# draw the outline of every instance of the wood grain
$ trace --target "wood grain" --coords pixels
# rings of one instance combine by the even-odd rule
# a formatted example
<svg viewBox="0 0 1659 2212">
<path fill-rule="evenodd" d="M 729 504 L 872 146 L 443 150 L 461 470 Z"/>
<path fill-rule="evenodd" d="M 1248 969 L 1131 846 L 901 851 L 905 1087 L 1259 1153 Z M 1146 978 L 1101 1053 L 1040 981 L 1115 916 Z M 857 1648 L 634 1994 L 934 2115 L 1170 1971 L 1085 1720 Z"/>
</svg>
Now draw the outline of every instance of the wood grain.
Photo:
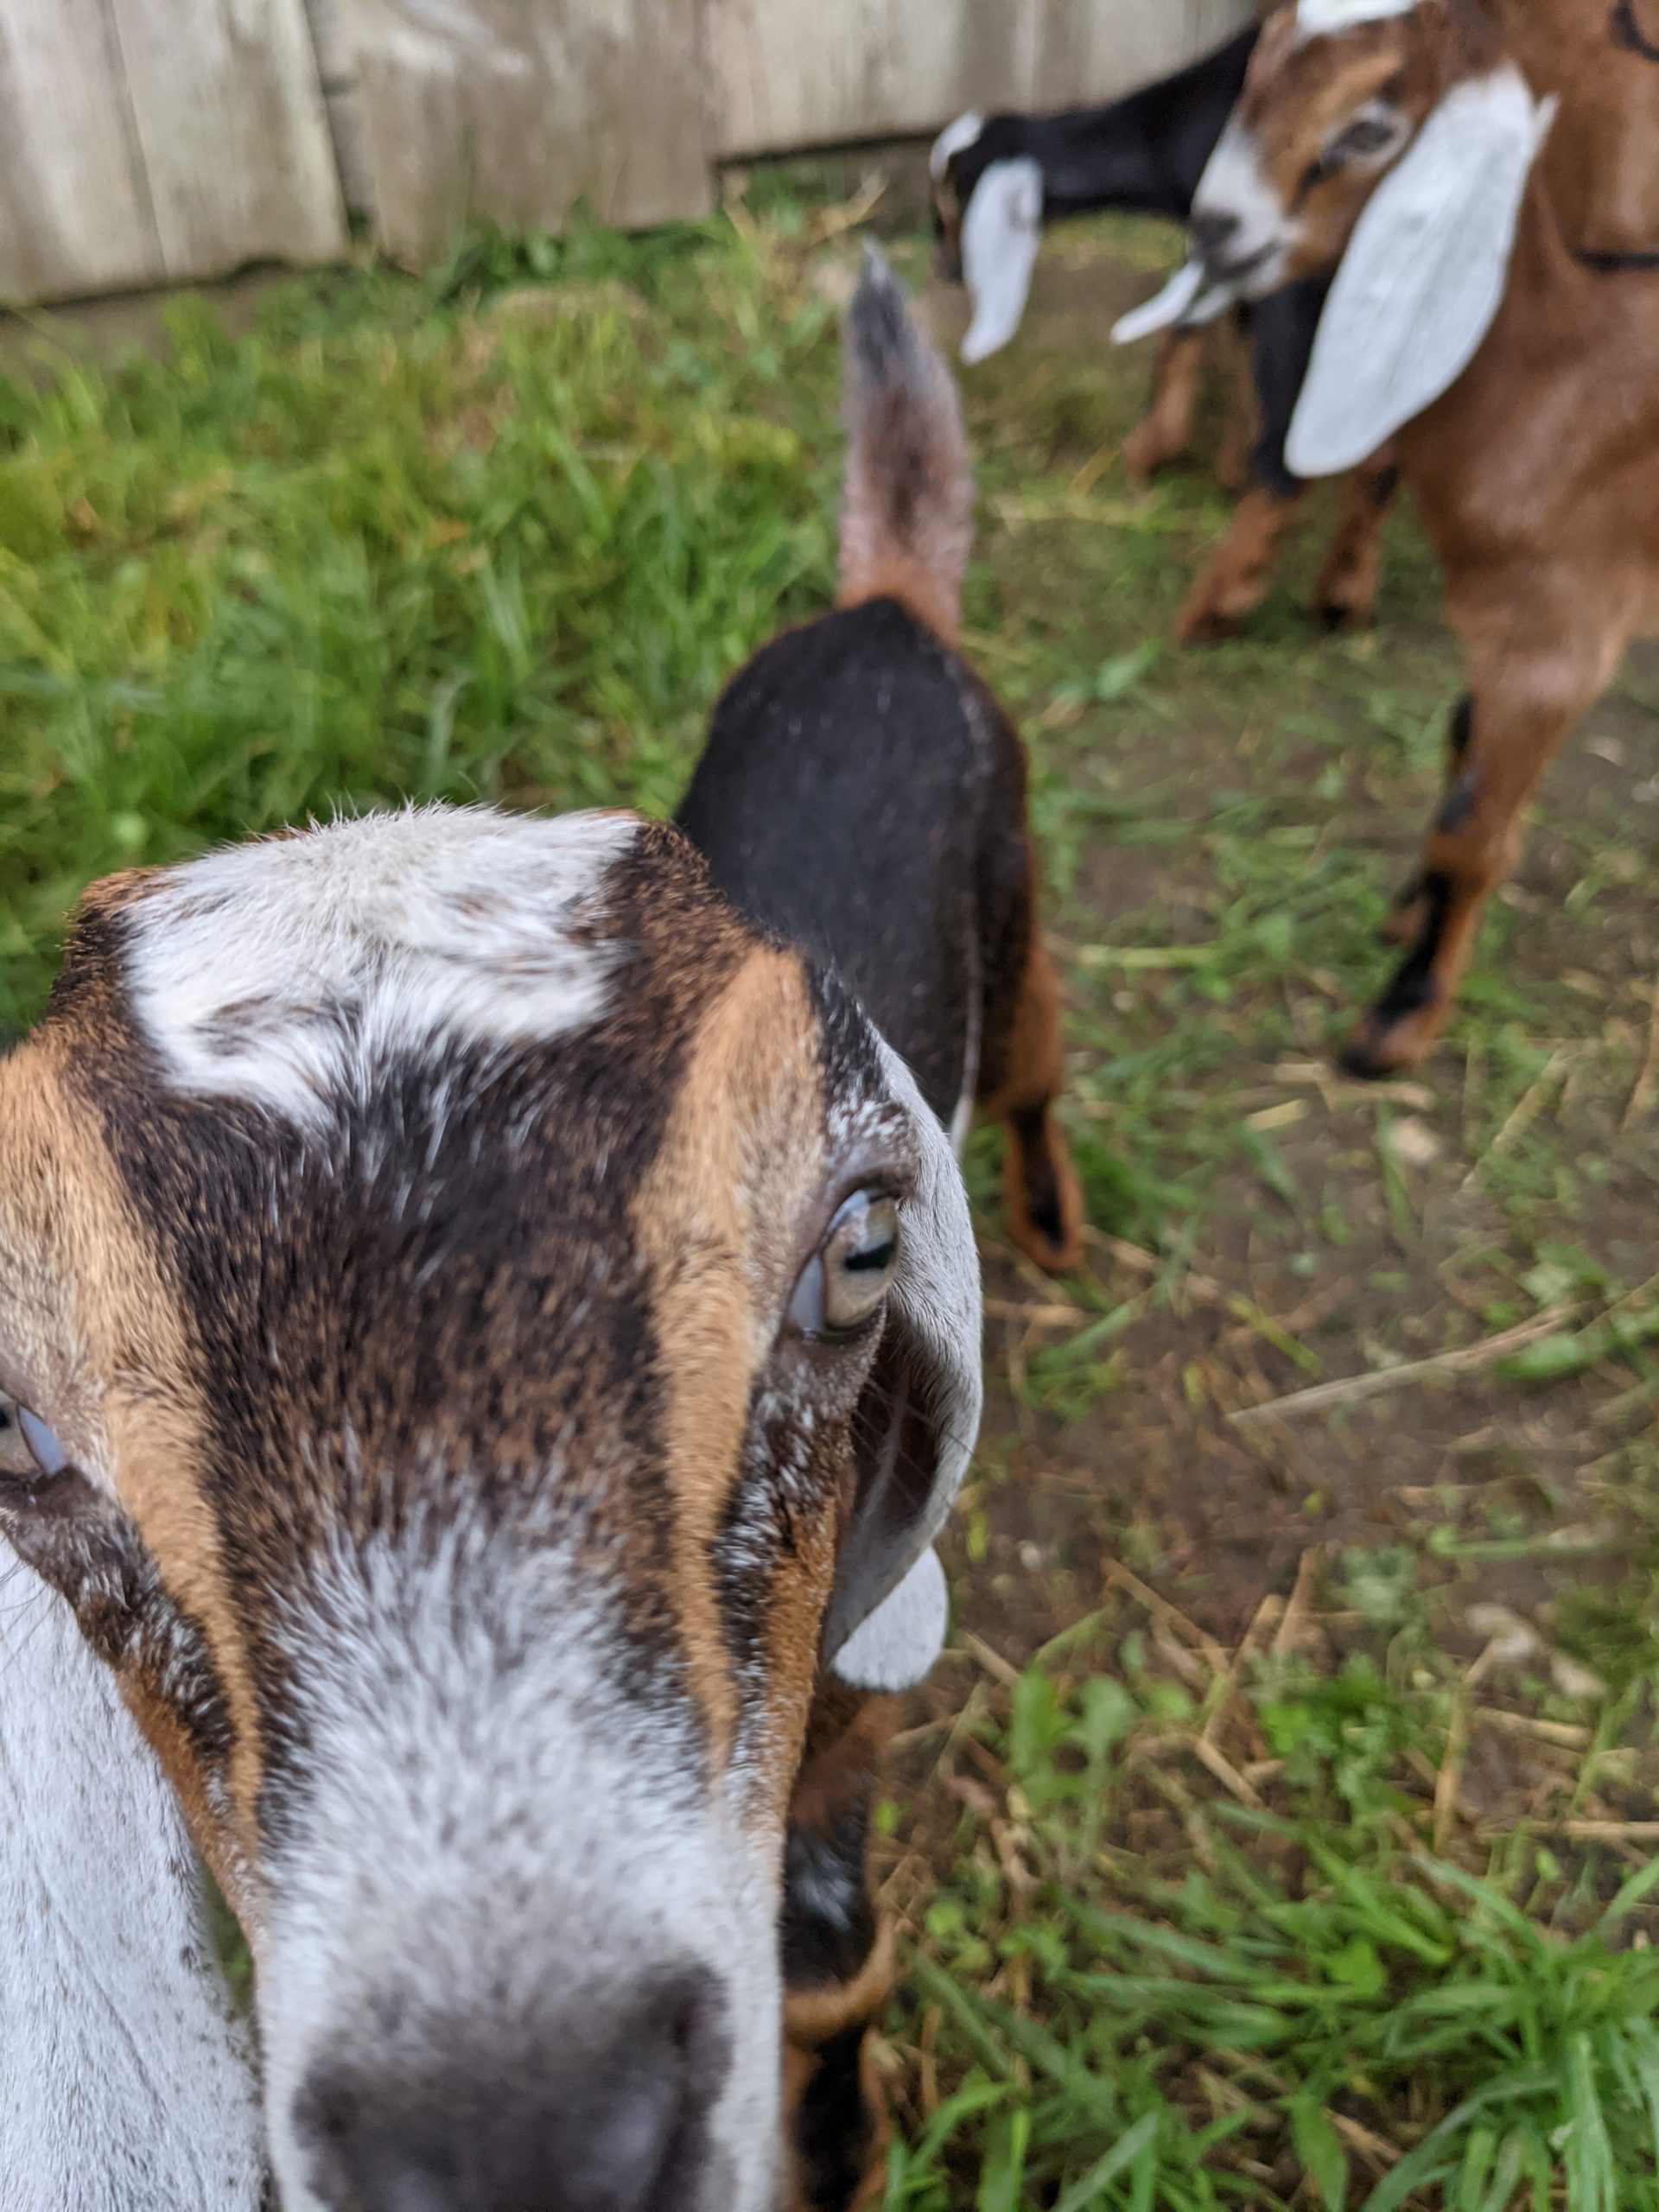
<svg viewBox="0 0 1659 2212">
<path fill-rule="evenodd" d="M 396 259 L 421 267 L 442 256 L 465 227 L 482 219 L 517 230 L 558 229 L 580 200 L 604 221 L 637 226 L 704 214 L 714 203 L 696 0 L 342 0 L 346 35 L 365 132 L 380 243 Z"/>
</svg>

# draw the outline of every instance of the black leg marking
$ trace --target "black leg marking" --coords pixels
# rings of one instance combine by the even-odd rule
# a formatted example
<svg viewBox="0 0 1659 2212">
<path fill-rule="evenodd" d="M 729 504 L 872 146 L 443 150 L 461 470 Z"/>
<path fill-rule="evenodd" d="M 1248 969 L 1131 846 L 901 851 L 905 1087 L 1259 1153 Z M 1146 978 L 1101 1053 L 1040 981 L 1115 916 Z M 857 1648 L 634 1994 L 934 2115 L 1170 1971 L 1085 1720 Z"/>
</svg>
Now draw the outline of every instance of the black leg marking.
<svg viewBox="0 0 1659 2212">
<path fill-rule="evenodd" d="M 1433 1004 L 1437 995 L 1433 969 L 1445 930 L 1452 894 L 1451 880 L 1441 872 L 1431 871 L 1424 874 L 1421 891 L 1427 908 L 1419 936 L 1374 1009 L 1374 1020 L 1378 1028 L 1384 1028 Z"/>
<path fill-rule="evenodd" d="M 813 2212 L 848 2212 L 868 2171 L 875 2140 L 875 2120 L 864 2091 L 861 2066 L 866 2027 L 860 2023 L 840 2032 L 821 2047 L 814 2070 L 803 2092 L 798 2110 L 797 2139 L 804 2200 Z"/>
<path fill-rule="evenodd" d="M 1393 499 L 1398 489 L 1402 473 L 1397 466 L 1390 464 L 1379 473 L 1370 483 L 1370 494 L 1373 505 L 1379 510 L 1387 506 Z"/>
<path fill-rule="evenodd" d="M 867 1878 L 868 1805 L 861 1802 L 847 1808 L 830 1829 L 790 1827 L 786 1846 L 785 1901 L 780 1930 L 782 1962 L 786 1986 L 791 1990 L 819 1988 L 851 1981 L 866 1964 L 874 1946 L 878 1928 Z"/>
<path fill-rule="evenodd" d="M 1471 695 L 1465 694 L 1459 699 L 1452 712 L 1448 728 L 1448 752 L 1453 768 L 1460 768 L 1465 762 L 1473 734 L 1474 702 Z"/>
<path fill-rule="evenodd" d="M 1476 776 L 1471 769 L 1465 768 L 1455 775 L 1436 817 L 1435 827 L 1440 835 L 1454 835 L 1464 828 L 1475 809 L 1478 788 Z"/>
<path fill-rule="evenodd" d="M 1045 1238 L 1058 1247 L 1065 1239 L 1060 1186 L 1055 1172 L 1050 1142 L 1048 1109 L 1046 1105 L 1019 1109 L 1009 1117 L 1012 1138 L 1019 1148 L 1020 1179 L 1028 1219 Z"/>
</svg>

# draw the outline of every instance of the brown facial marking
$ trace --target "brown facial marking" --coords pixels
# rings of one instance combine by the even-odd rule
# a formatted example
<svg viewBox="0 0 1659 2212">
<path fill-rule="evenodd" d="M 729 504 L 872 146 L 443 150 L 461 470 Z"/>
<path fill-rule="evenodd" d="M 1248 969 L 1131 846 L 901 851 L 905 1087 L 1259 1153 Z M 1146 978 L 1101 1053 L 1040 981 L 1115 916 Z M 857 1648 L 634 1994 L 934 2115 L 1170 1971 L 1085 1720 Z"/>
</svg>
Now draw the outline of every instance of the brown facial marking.
<svg viewBox="0 0 1659 2212">
<path fill-rule="evenodd" d="M 1384 170 L 1359 165 L 1321 175 L 1320 158 L 1329 143 L 1368 101 L 1383 98 L 1416 128 L 1457 79 L 1491 66 L 1497 57 L 1497 35 L 1478 11 L 1457 0 L 1429 0 L 1408 15 L 1356 27 L 1338 35 L 1302 35 L 1293 0 L 1269 17 L 1255 54 L 1236 117 L 1258 149 L 1265 180 L 1297 228 L 1287 276 L 1294 278 L 1332 268 L 1340 258 L 1361 211 Z"/>
<path fill-rule="evenodd" d="M 203 1417 L 175 1289 L 99 1135 L 94 1114 L 74 1078 L 74 1029 L 50 1023 L 0 1065 L 0 1331 L 19 1362 L 18 1390 L 39 1400 L 73 1458 L 105 1477 L 156 1560 L 173 1600 L 201 1627 L 237 1731 L 230 1781 L 246 1846 L 259 1779 L 258 1739 L 243 1644 L 226 1585 L 217 1531 L 196 1473 Z M 228 1891 L 243 1885 L 207 1816 L 202 1785 L 177 1726 L 158 1698 L 128 1681 L 126 1696 L 183 1799 L 199 1844 Z"/>
<path fill-rule="evenodd" d="M 729 1755 L 736 1722 L 735 1694 L 711 1571 L 711 1556 L 740 1463 L 753 1386 L 803 1259 L 798 1239 L 821 1227 L 813 1215 L 824 1167 L 819 1029 L 798 957 L 767 950 L 752 953 L 702 1020 L 659 1154 L 633 1205 L 639 1249 L 652 1276 L 652 1313 L 667 1393 L 662 1419 L 676 1514 L 673 1546 L 683 1643 L 717 1764 Z M 810 1605 L 815 1626 L 833 1567 L 833 1531 L 826 1526 L 782 1573 L 804 1584 L 798 1606 L 779 1602 L 795 1630 L 780 1637 L 772 1710 L 774 1733 L 797 1751 L 812 1672 L 815 1635 L 799 1630 L 799 1612 Z"/>
</svg>

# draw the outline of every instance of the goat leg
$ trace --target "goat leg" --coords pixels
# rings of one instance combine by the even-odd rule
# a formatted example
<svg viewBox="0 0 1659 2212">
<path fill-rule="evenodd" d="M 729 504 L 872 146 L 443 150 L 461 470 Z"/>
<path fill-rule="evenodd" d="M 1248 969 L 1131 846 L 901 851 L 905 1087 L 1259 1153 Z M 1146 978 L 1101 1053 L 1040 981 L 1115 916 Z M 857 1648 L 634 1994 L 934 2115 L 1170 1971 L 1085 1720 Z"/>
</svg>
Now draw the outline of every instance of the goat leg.
<svg viewBox="0 0 1659 2212">
<path fill-rule="evenodd" d="M 1152 399 L 1146 414 L 1124 442 L 1121 456 L 1125 473 L 1134 482 L 1145 482 L 1187 452 L 1192 445 L 1206 337 L 1205 329 L 1176 329 L 1167 333 L 1160 341 Z"/>
<path fill-rule="evenodd" d="M 1351 474 L 1344 488 L 1337 529 L 1314 592 L 1314 618 L 1329 632 L 1363 627 L 1373 617 L 1379 584 L 1382 528 L 1399 486 L 1399 472 L 1389 448 Z"/>
<path fill-rule="evenodd" d="M 1236 634 L 1243 620 L 1258 608 L 1267 595 L 1278 550 L 1302 503 L 1300 489 L 1287 494 L 1260 486 L 1248 493 L 1236 509 L 1227 536 L 1192 588 L 1178 622 L 1177 637 L 1185 645 L 1216 642 Z"/>
<path fill-rule="evenodd" d="M 1059 984 L 1033 911 L 1024 963 L 1011 1004 L 988 1007 L 988 1019 L 1001 1033 L 995 1051 L 987 1052 L 988 1073 L 994 1067 L 993 1087 L 982 1090 L 977 1103 L 985 1114 L 1001 1122 L 1007 1135 L 1003 1182 L 1010 1236 L 1021 1251 L 1046 1270 L 1063 1273 L 1081 1262 L 1082 1192 L 1067 1144 L 1052 1109 L 1064 1083 Z"/>
<path fill-rule="evenodd" d="M 1520 817 L 1544 768 L 1580 715 L 1598 696 L 1617 659 L 1622 639 L 1607 640 L 1588 624 L 1596 665 L 1587 665 L 1584 641 L 1554 652 L 1522 647 L 1515 628 L 1506 626 L 1503 646 L 1471 659 L 1472 694 L 1452 718 L 1449 783 L 1425 841 L 1420 873 L 1402 914 L 1414 927 L 1408 950 L 1387 988 L 1366 1012 L 1342 1056 L 1344 1067 L 1360 1077 L 1382 1077 L 1419 1063 L 1446 1023 L 1459 979 L 1469 960 L 1487 896 L 1511 872 L 1522 843 Z"/>
<path fill-rule="evenodd" d="M 880 2202 L 884 2185 L 885 2116 L 867 2050 L 868 2033 L 889 1993 L 892 1977 L 890 1931 L 880 1928 L 870 1891 L 868 1861 L 869 1815 L 880 1765 L 897 1711 L 896 1700 L 858 1693 L 830 1681 L 818 1691 L 789 1818 L 781 1941 L 785 1983 L 785 2078 L 791 2212 L 856 2212 Z"/>
</svg>

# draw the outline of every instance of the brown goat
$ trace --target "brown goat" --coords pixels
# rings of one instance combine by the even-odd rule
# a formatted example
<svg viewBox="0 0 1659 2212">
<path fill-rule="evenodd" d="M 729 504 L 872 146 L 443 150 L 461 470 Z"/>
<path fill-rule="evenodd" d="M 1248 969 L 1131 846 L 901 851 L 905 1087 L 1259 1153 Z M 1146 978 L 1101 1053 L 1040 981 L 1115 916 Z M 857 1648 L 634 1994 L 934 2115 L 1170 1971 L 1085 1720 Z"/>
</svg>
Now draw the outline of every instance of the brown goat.
<svg viewBox="0 0 1659 2212">
<path fill-rule="evenodd" d="M 1552 107 L 1535 101 L 1502 29 L 1468 0 L 1294 0 L 1268 17 L 1241 102 L 1195 202 L 1194 226 L 1212 273 L 1252 295 L 1341 264 L 1287 446 L 1290 466 L 1305 474 L 1336 473 L 1395 435 L 1398 463 L 1446 575 L 1447 615 L 1468 652 L 1469 693 L 1452 720 L 1447 789 L 1387 934 L 1409 949 L 1394 979 L 1362 1021 L 1347 1055 L 1357 1071 L 1378 1075 L 1419 1061 L 1443 1025 L 1487 895 L 1515 865 L 1522 810 L 1560 742 L 1610 681 L 1630 639 L 1659 626 L 1659 272 L 1568 245 L 1555 199 L 1573 182 L 1571 149 L 1597 134 L 1569 114 L 1553 167 L 1536 162 Z M 1601 186 L 1578 180 L 1579 219 L 1591 221 Z M 1627 97 L 1654 97 L 1644 79 Z"/>
</svg>

